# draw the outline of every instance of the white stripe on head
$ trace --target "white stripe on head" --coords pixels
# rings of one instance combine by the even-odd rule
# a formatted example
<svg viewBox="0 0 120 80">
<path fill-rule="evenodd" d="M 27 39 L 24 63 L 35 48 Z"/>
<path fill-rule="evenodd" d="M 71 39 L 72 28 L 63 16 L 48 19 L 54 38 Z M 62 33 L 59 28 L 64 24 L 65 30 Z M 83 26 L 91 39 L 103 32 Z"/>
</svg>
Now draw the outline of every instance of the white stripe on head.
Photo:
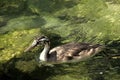
<svg viewBox="0 0 120 80">
<path fill-rule="evenodd" d="M 49 39 L 45 38 L 41 39 L 38 41 L 49 41 Z"/>
</svg>

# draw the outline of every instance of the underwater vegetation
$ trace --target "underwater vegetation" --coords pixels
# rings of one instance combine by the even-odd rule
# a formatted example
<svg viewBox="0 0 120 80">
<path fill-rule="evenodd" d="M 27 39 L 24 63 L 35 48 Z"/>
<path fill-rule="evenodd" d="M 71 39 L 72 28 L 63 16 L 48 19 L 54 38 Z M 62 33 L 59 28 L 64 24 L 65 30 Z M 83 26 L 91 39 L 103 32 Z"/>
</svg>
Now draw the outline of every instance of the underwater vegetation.
<svg viewBox="0 0 120 80">
<path fill-rule="evenodd" d="M 0 0 L 0 80 L 119 80 L 120 78 L 120 22 L 120 0 L 16 0 Z M 103 51 L 91 58 L 85 61 L 59 64 L 55 64 L 45 63 L 42 64 L 38 63 L 38 57 L 39 53 L 44 47 L 40 46 L 29 52 L 24 52 L 24 51 L 34 38 L 40 35 L 45 35 L 49 37 L 51 41 L 52 47 L 54 47 L 65 43 L 72 42 L 85 42 L 94 44 L 98 43 L 107 46 Z"/>
</svg>

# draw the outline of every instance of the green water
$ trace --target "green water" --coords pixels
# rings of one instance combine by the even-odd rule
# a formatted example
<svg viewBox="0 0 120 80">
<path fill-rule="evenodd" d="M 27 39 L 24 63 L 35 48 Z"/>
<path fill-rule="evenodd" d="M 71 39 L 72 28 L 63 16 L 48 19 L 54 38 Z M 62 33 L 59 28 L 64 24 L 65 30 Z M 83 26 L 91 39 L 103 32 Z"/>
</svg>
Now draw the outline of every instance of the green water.
<svg viewBox="0 0 120 80">
<path fill-rule="evenodd" d="M 119 80 L 120 78 L 120 22 L 120 0 L 64 0 L 16 0 L 9 1 L 7 0 L 0 0 L 0 80 Z M 91 58 L 85 61 L 79 62 L 64 63 L 60 64 L 59 63 L 55 64 L 47 63 L 38 63 L 38 58 L 39 54 L 38 53 L 42 50 L 42 46 L 39 46 L 33 50 L 25 53 L 24 51 L 26 48 L 32 41 L 37 35 L 46 35 L 50 38 L 51 42 L 51 48 L 65 43 L 74 41 L 77 42 L 86 42 L 95 44 L 97 43 L 107 46 L 103 51 Z"/>
</svg>

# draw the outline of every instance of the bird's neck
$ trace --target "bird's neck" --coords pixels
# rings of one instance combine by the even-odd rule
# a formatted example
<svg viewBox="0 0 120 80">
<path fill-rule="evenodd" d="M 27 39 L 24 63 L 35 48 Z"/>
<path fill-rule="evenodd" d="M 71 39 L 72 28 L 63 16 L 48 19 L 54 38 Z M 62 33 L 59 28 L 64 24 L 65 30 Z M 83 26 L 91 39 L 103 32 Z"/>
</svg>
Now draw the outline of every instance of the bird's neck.
<svg viewBox="0 0 120 80">
<path fill-rule="evenodd" d="M 49 52 L 50 48 L 50 44 L 48 43 L 46 43 L 43 50 L 40 55 L 39 59 L 42 61 L 47 61 L 48 59 L 47 60 L 47 55 Z"/>
</svg>

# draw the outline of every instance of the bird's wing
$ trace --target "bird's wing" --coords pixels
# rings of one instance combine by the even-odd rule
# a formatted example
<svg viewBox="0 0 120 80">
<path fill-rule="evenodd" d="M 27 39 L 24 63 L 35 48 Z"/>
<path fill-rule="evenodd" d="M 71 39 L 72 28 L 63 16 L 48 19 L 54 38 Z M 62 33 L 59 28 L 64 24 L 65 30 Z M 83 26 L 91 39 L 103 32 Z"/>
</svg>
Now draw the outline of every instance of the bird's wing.
<svg viewBox="0 0 120 80">
<path fill-rule="evenodd" d="M 90 44 L 84 43 L 69 43 L 67 44 L 56 47 L 52 49 L 51 49 L 49 54 L 50 54 L 55 51 L 57 52 L 57 56 L 62 56 L 60 55 L 69 56 L 78 55 L 80 51 L 90 48 L 87 46 L 90 46 Z"/>
<path fill-rule="evenodd" d="M 56 47 L 52 49 L 51 49 L 49 54 L 54 54 L 52 53 L 56 52 L 56 59 L 59 60 L 68 60 L 68 58 L 73 59 L 74 57 L 78 57 L 79 60 L 81 57 L 81 55 L 88 56 L 89 56 L 89 54 L 90 54 L 95 51 L 95 49 L 99 47 L 101 45 L 94 45 L 87 43 L 70 43 Z M 86 53 L 88 53 L 88 55 L 87 54 L 83 54 Z"/>
<path fill-rule="evenodd" d="M 66 55 L 69 56 L 75 56 L 79 55 L 80 52 L 84 50 L 88 50 L 87 49 L 89 50 L 90 46 L 90 44 L 86 43 L 70 43 L 72 44 L 68 44 L 68 46 L 64 46 L 64 47 L 66 50 Z"/>
</svg>

